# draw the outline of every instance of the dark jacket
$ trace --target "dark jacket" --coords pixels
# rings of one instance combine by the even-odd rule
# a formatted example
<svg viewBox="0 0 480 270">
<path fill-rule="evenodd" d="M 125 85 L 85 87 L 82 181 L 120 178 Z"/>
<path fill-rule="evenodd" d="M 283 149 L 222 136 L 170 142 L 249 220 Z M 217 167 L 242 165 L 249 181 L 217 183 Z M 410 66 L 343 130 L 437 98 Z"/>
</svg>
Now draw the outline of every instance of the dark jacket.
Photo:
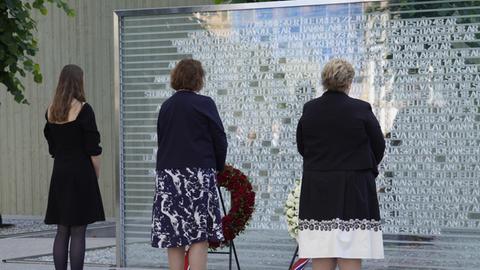
<svg viewBox="0 0 480 270">
<path fill-rule="evenodd" d="M 226 135 L 216 106 L 213 100 L 209 97 L 205 96 L 189 91 L 178 91 L 162 104 L 158 117 L 157 127 L 158 143 L 157 161 L 156 168 L 158 170 L 172 168 L 184 168 L 188 167 L 205 168 L 213 168 L 219 171 L 223 170 L 225 162 L 227 150 L 227 144 Z"/>
<path fill-rule="evenodd" d="M 353 98 L 342 92 L 327 91 L 320 97 L 310 101 L 304 105 L 303 112 L 297 127 L 297 145 L 299 153 L 303 156 L 303 170 L 310 170 L 329 171 L 336 170 L 355 170 L 372 169 L 378 175 L 377 166 L 383 158 L 385 147 L 385 141 L 379 124 L 373 113 L 369 103 Z"/>
</svg>

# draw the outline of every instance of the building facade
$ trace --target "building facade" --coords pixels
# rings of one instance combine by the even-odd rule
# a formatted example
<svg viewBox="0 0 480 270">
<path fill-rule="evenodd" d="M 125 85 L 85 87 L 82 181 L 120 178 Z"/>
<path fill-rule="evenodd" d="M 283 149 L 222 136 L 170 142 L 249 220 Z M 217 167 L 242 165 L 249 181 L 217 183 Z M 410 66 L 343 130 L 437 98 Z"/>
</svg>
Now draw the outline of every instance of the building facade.
<svg viewBox="0 0 480 270">
<path fill-rule="evenodd" d="M 46 142 L 43 136 L 44 116 L 47 107 L 53 96 L 60 72 L 64 65 L 72 63 L 80 66 L 84 69 L 87 100 L 94 108 L 101 137 L 103 150 L 101 172 L 99 182 L 107 217 L 115 216 L 116 181 L 115 176 L 115 157 L 118 151 L 114 147 L 115 136 L 119 135 L 115 129 L 114 116 L 113 21 L 113 11 L 117 9 L 165 7 L 213 4 L 212 0 L 118 0 L 110 1 L 84 0 L 80 1 L 68 0 L 69 5 L 75 9 L 76 17 L 69 17 L 61 10 L 52 5 L 47 6 L 50 10 L 47 16 L 37 15 L 38 29 L 37 37 L 39 45 L 36 61 L 40 64 L 44 79 L 42 84 L 35 84 L 32 78 L 25 79 L 26 95 L 31 105 L 20 105 L 14 102 L 12 96 L 1 88 L 0 97 L 0 213 L 7 215 L 25 215 L 42 216 L 45 210 L 53 161 L 48 154 Z"/>
</svg>

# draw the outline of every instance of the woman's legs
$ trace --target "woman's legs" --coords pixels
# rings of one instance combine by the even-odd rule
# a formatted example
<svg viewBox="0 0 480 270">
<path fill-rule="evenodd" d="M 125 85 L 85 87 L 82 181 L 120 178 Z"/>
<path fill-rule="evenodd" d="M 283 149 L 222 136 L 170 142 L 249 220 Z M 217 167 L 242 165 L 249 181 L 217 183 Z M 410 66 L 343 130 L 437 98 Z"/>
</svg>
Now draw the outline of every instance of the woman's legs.
<svg viewBox="0 0 480 270">
<path fill-rule="evenodd" d="M 361 259 L 344 259 L 338 258 L 340 259 L 337 259 L 340 270 L 360 270 L 361 268 Z"/>
<path fill-rule="evenodd" d="M 174 248 L 168 248 L 167 252 L 168 254 L 168 258 L 169 266 L 170 270 L 184 270 L 184 269 L 185 247 L 178 247 Z"/>
<path fill-rule="evenodd" d="M 312 261 L 313 270 L 335 270 L 337 263 L 337 259 L 335 258 L 313 258 Z"/>
<path fill-rule="evenodd" d="M 70 262 L 71 270 L 83 270 L 85 251 L 85 241 L 86 235 L 85 237 L 87 225 L 82 225 L 80 226 L 71 226 L 70 229 L 71 240 L 70 243 Z"/>
<path fill-rule="evenodd" d="M 57 225 L 57 231 L 54 242 L 53 247 L 53 254 L 55 269 L 58 270 L 67 270 L 68 254 L 68 250 L 70 234 L 70 227 L 62 225 Z"/>
<path fill-rule="evenodd" d="M 332 258 L 319 258 L 315 259 L 312 259 L 313 270 L 335 270 L 335 269 L 338 263 L 338 265 L 340 270 L 361 270 L 361 259 L 352 259 Z"/>
<path fill-rule="evenodd" d="M 192 270 L 207 270 L 207 264 L 208 246 L 208 242 L 206 241 L 202 241 L 204 242 L 200 242 L 192 244 L 189 250 L 189 261 L 191 269 Z"/>
</svg>

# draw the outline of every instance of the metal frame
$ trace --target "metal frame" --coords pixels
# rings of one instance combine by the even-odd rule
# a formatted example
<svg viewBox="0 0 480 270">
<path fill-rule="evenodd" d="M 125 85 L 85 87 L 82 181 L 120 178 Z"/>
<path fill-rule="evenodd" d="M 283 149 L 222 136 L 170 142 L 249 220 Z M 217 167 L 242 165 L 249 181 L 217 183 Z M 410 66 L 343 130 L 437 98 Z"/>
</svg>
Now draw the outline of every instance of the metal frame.
<svg viewBox="0 0 480 270">
<path fill-rule="evenodd" d="M 121 119 L 121 101 L 122 91 L 120 83 L 121 82 L 120 59 L 121 55 L 120 40 L 120 30 L 122 17 L 120 17 L 114 12 L 113 16 L 114 48 L 114 85 L 115 91 L 114 95 L 115 99 L 114 101 L 115 113 L 115 128 L 118 132 L 115 138 L 115 144 L 114 149 L 116 149 L 117 153 L 115 153 L 115 173 L 116 183 L 115 187 L 116 215 L 117 219 L 116 226 L 116 262 L 117 266 L 125 266 L 126 262 L 125 249 L 124 226 L 124 200 L 123 196 L 124 192 L 123 179 L 124 179 L 123 172 L 123 167 L 122 163 L 123 159 L 123 142 L 120 138 L 120 136 L 123 132 L 123 127 Z"/>
<path fill-rule="evenodd" d="M 237 268 L 235 269 L 240 270 L 241 270 L 239 261 L 234 242 L 234 240 L 231 240 L 229 244 L 229 252 L 218 252 L 214 251 L 208 253 L 219 254 L 228 254 L 229 256 L 229 270 L 232 270 L 232 264 L 233 260 L 232 255 L 234 255 L 235 260 Z M 223 210 L 224 215 L 227 215 L 227 213 L 222 193 L 220 189 L 220 186 L 217 186 L 217 189 L 220 200 L 221 206 Z"/>
<path fill-rule="evenodd" d="M 292 269 L 293 264 L 294 265 L 296 257 L 297 257 L 299 248 L 298 243 L 294 252 L 294 254 L 292 258 L 289 266 L 289 270 Z"/>
<path fill-rule="evenodd" d="M 123 143 L 120 139 L 120 134 L 123 134 L 121 102 L 122 90 L 120 85 L 122 73 L 120 64 L 121 56 L 121 49 L 120 44 L 122 21 L 123 17 L 160 15 L 193 13 L 198 12 L 232 11 L 258 9 L 279 8 L 311 6 L 339 4 L 385 2 L 385 0 L 298 0 L 294 1 L 264 2 L 237 4 L 211 5 L 206 5 L 183 7 L 155 8 L 137 9 L 122 9 L 114 10 L 113 14 L 114 38 L 114 64 L 115 112 L 115 129 L 119 132 L 115 138 L 115 148 L 118 152 L 115 155 L 116 170 L 115 174 L 116 180 L 116 190 L 117 234 L 117 255 L 117 266 L 122 267 L 126 265 L 125 243 L 124 230 L 124 208 L 123 163 Z"/>
<path fill-rule="evenodd" d="M 210 5 L 203 5 L 184 7 L 157 8 L 137 9 L 123 9 L 115 10 L 114 13 L 120 17 L 136 16 L 161 15 L 183 13 L 218 11 L 230 11 L 241 10 L 258 9 L 277 8 L 294 7 L 311 6 L 324 5 L 341 4 L 358 3 L 381 2 L 386 0 L 299 0 L 295 1 L 289 1 L 267 2 L 237 4 Z"/>
</svg>

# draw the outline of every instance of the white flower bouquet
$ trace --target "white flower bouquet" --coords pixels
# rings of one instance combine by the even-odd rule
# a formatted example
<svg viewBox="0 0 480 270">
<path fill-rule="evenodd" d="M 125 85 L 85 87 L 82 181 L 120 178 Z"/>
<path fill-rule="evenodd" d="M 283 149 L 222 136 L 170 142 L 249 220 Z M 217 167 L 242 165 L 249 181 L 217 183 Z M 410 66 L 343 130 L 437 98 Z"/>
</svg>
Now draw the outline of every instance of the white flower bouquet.
<svg viewBox="0 0 480 270">
<path fill-rule="evenodd" d="M 285 203 L 285 215 L 287 223 L 289 233 L 292 238 L 296 239 L 298 234 L 299 210 L 299 202 L 301 186 L 301 180 L 296 178 L 294 187 L 289 194 Z"/>
</svg>

